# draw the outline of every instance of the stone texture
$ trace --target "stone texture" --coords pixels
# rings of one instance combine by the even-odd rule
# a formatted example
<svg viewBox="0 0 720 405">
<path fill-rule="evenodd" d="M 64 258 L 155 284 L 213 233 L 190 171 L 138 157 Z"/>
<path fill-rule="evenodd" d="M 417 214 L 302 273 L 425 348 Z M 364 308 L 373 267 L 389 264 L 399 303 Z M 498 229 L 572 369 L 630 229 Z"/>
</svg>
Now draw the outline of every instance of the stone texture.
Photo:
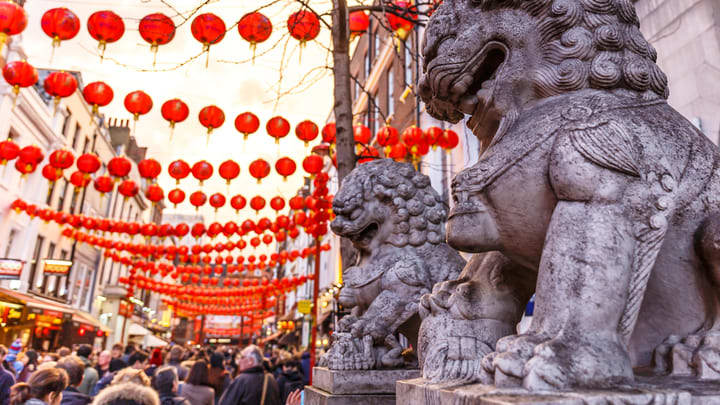
<svg viewBox="0 0 720 405">
<path fill-rule="evenodd" d="M 392 370 L 357 370 L 359 371 L 347 370 L 341 371 L 328 369 L 323 367 L 315 367 L 313 370 L 313 387 L 334 394 L 395 394 L 395 383 L 400 380 L 417 378 L 420 374 L 419 370 L 406 370 L 402 369 Z"/>
<path fill-rule="evenodd" d="M 417 89 L 432 116 L 455 123 L 470 114 L 467 124 L 482 145 L 480 161 L 459 173 L 452 182 L 454 204 L 447 223 L 447 241 L 453 248 L 480 255 L 467 264 L 459 280 L 436 284 L 432 294 L 423 298 L 420 313 L 425 316 L 420 342 L 425 376 L 435 381 L 481 382 L 503 388 L 522 388 L 536 392 L 584 387 L 632 386 L 635 367 L 647 367 L 657 374 L 685 375 L 695 379 L 717 379 L 720 374 L 720 214 L 720 151 L 666 101 L 669 93 L 666 77 L 655 62 L 658 54 L 641 34 L 631 0 L 445 0 L 429 21 L 425 33 L 424 72 Z M 512 331 L 533 288 L 536 296 L 533 321 L 526 335 L 514 335 Z M 365 190 L 355 189 L 356 200 Z"/>
<path fill-rule="evenodd" d="M 476 384 L 467 385 L 439 384 L 430 384 L 421 379 L 399 381 L 397 385 L 397 405 L 482 405 L 551 404 L 574 405 L 597 404 L 646 404 L 707 405 L 720 403 L 720 385 L 715 382 L 703 382 L 690 378 L 644 377 L 638 377 L 636 383 L 611 389 L 579 389 L 568 392 L 533 392 L 518 388 L 499 388 L 488 385 Z"/>
<path fill-rule="evenodd" d="M 338 395 L 329 393 L 311 386 L 305 387 L 305 405 L 396 405 L 395 395 L 379 394 L 359 395 Z"/>
<path fill-rule="evenodd" d="M 410 164 L 396 162 L 391 159 L 382 159 L 358 165 L 345 179 L 333 202 L 333 211 L 337 215 L 331 226 L 335 233 L 352 241 L 359 254 L 357 262 L 343 269 L 343 286 L 339 299 L 344 308 L 351 308 L 351 314 L 340 320 L 330 348 L 321 360 L 321 365 L 337 370 L 358 370 L 404 368 L 417 368 L 415 356 L 409 356 L 400 343 L 399 333 L 407 338 L 412 348 L 416 347 L 419 326 L 418 303 L 421 296 L 430 292 L 436 283 L 457 278 L 465 263 L 459 254 L 445 243 L 444 227 L 447 214 L 441 198 L 432 188 L 428 177 L 416 171 Z"/>
</svg>

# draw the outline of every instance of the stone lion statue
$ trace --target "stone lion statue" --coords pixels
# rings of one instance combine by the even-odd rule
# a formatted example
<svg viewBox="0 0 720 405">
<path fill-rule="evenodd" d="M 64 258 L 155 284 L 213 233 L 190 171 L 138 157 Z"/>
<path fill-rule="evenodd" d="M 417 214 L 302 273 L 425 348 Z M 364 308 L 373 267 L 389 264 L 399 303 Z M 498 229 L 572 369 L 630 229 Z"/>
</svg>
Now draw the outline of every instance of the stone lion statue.
<svg viewBox="0 0 720 405">
<path fill-rule="evenodd" d="M 425 376 L 438 381 L 456 379 L 538 390 L 621 383 L 634 380 L 634 368 L 707 379 L 720 379 L 720 288 L 720 155 L 718 148 L 667 103 L 667 78 L 656 64 L 656 52 L 640 33 L 638 19 L 631 0 L 445 0 L 428 23 L 423 51 L 425 64 L 419 90 L 431 116 L 455 123 L 468 116 L 467 125 L 482 143 L 480 160 L 457 175 L 452 184 L 455 204 L 448 221 L 447 238 L 450 245 L 465 252 L 494 252 L 471 262 L 457 281 L 443 283 L 421 301 L 426 323 L 465 331 L 466 343 L 436 328 L 429 328 L 420 344 L 428 352 Z M 535 293 L 535 311 L 529 331 L 517 336 L 513 330 L 531 293 Z M 443 366 L 446 374 L 433 372 Z"/>
<path fill-rule="evenodd" d="M 344 285 L 340 294 L 340 303 L 347 308 L 352 308 L 351 314 L 342 319 L 334 336 L 334 342 L 323 361 L 330 369 L 347 370 L 408 367 L 402 355 L 403 351 L 396 334 L 402 333 L 415 348 L 420 321 L 417 313 L 420 296 L 430 292 L 436 283 L 457 278 L 465 263 L 458 253 L 446 244 L 444 231 L 446 212 L 442 199 L 432 188 L 428 177 L 414 170 L 410 164 L 394 162 L 391 158 L 361 164 L 346 177 L 333 202 L 333 209 L 336 217 L 330 226 L 335 233 L 350 240 L 359 253 L 358 262 L 343 271 Z"/>
</svg>

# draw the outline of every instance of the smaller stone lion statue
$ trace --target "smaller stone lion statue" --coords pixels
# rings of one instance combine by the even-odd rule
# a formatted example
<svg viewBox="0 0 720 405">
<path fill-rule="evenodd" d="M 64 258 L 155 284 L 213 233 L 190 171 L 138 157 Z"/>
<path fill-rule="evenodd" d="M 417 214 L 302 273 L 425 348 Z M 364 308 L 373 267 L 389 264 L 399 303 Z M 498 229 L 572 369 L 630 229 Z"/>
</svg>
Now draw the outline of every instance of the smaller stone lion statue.
<svg viewBox="0 0 720 405">
<path fill-rule="evenodd" d="M 335 233 L 350 240 L 359 253 L 357 262 L 343 271 L 344 285 L 340 294 L 340 303 L 347 308 L 352 308 L 351 313 L 340 321 L 331 348 L 321 361 L 330 369 L 343 370 L 398 368 L 409 366 L 403 357 L 403 350 L 397 338 L 399 332 L 416 348 L 419 327 L 418 304 L 420 297 L 430 292 L 436 283 L 456 279 L 465 263 L 459 254 L 445 243 L 444 227 L 447 213 L 441 198 L 432 188 L 428 177 L 417 171 L 409 164 L 384 159 L 361 164 L 349 174 L 333 201 L 333 207 L 336 218 L 330 226 Z"/>
</svg>

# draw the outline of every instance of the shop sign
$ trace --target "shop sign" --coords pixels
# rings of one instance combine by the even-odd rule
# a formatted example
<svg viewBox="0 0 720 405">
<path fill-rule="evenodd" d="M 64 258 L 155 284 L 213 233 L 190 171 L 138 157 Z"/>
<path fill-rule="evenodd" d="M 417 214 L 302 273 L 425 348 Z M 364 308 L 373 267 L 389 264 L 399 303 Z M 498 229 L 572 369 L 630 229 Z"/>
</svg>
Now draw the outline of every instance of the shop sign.
<svg viewBox="0 0 720 405">
<path fill-rule="evenodd" d="M 0 279 L 7 280 L 19 280 L 25 262 L 21 260 L 16 259 L 2 258 L 0 261 Z"/>
<path fill-rule="evenodd" d="M 297 304 L 297 311 L 303 314 L 308 314 L 310 313 L 312 308 L 312 304 L 311 300 L 299 300 Z"/>
<path fill-rule="evenodd" d="M 131 303 L 124 300 L 119 301 L 119 312 L 118 310 L 119 315 L 127 318 L 132 316 L 132 314 L 134 310 L 134 304 Z"/>
<path fill-rule="evenodd" d="M 68 274 L 72 266 L 73 262 L 65 260 L 45 259 L 43 261 L 43 271 L 45 275 L 54 275 L 63 276 Z"/>
</svg>

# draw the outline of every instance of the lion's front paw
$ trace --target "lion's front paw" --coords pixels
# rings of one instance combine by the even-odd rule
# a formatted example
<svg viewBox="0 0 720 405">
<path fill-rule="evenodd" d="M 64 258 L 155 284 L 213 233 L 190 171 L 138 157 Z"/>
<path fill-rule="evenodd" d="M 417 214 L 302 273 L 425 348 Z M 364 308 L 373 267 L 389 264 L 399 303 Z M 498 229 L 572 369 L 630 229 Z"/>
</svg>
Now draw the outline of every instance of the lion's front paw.
<svg viewBox="0 0 720 405">
<path fill-rule="evenodd" d="M 487 355 L 483 360 L 483 367 L 488 375 L 494 375 L 495 385 L 503 387 L 521 386 L 523 377 L 525 365 L 532 357 L 536 346 L 541 343 L 547 340 L 546 336 L 538 334 L 525 334 L 508 336 L 498 340 L 495 351 Z"/>
<path fill-rule="evenodd" d="M 523 386 L 530 390 L 542 390 L 561 389 L 580 386 L 599 386 L 626 382 L 632 380 L 633 376 L 629 355 L 617 338 L 580 337 L 576 338 L 565 337 L 561 335 L 535 347 L 534 356 L 525 364 Z"/>
<path fill-rule="evenodd" d="M 336 333 L 336 340 L 333 344 L 328 352 L 324 355 L 324 360 L 328 368 L 334 370 L 365 370 L 372 369 L 375 365 L 375 354 L 371 336 L 366 336 L 361 340 L 347 333 Z"/>
</svg>

